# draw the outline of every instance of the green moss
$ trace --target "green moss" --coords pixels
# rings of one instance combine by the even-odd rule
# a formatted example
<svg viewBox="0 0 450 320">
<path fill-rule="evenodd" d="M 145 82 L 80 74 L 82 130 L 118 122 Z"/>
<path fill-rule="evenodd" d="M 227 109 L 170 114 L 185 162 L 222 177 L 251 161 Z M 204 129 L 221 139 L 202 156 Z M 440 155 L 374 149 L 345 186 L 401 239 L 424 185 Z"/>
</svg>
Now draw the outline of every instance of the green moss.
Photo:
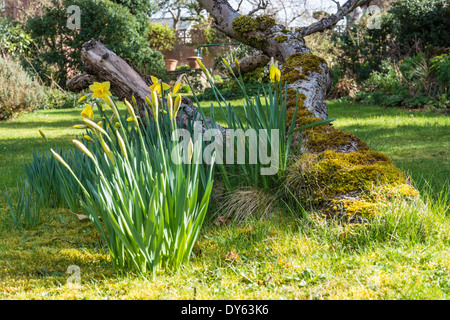
<svg viewBox="0 0 450 320">
<path fill-rule="evenodd" d="M 237 33 L 238 36 L 242 37 L 250 33 L 258 31 L 259 23 L 256 19 L 245 15 L 242 15 L 237 17 L 233 20 L 232 25 L 233 30 Z"/>
<path fill-rule="evenodd" d="M 325 59 L 309 53 L 302 54 L 300 53 L 295 53 L 288 57 L 286 61 L 286 66 L 292 68 L 301 67 L 303 74 L 309 75 L 310 72 L 314 72 L 321 73 L 320 63 L 326 63 Z"/>
<path fill-rule="evenodd" d="M 262 49 L 269 45 L 267 41 L 264 37 L 253 34 L 261 29 L 263 30 L 268 28 L 269 25 L 270 27 L 272 22 L 270 18 L 264 19 L 264 17 L 253 18 L 248 16 L 242 15 L 234 19 L 232 23 L 232 27 L 238 36 L 243 39 L 246 43 L 255 48 Z M 272 24 L 275 24 L 274 20 Z"/>
<path fill-rule="evenodd" d="M 286 36 L 278 36 L 275 38 L 275 42 L 276 41 L 280 43 L 286 42 L 285 41 L 289 38 Z"/>
<path fill-rule="evenodd" d="M 261 16 L 263 17 L 257 17 L 256 19 L 260 24 L 260 29 L 266 30 L 272 28 L 276 23 L 275 19 L 265 16 Z"/>
<path fill-rule="evenodd" d="M 259 36 L 250 36 L 247 41 L 248 44 L 253 47 L 258 49 L 262 49 L 269 46 L 269 45 L 268 41 L 264 38 Z"/>
<path fill-rule="evenodd" d="M 301 80 L 305 80 L 306 78 L 306 76 L 302 73 L 299 70 L 285 67 L 283 67 L 281 71 L 281 81 L 282 83 L 286 82 L 289 84 L 295 83 L 296 81 Z"/>
<path fill-rule="evenodd" d="M 290 190 L 298 193 L 298 190 L 308 191 L 299 195 L 305 200 L 312 201 L 317 204 L 332 199 L 337 196 L 361 194 L 369 194 L 373 188 L 374 184 L 384 186 L 395 187 L 406 183 L 406 177 L 404 173 L 392 164 L 392 163 L 384 154 L 365 149 L 360 151 L 347 153 L 340 153 L 329 150 L 318 155 L 310 154 L 301 155 L 296 163 L 290 168 L 286 183 Z"/>
<path fill-rule="evenodd" d="M 288 34 L 289 32 L 290 31 L 286 29 L 282 29 L 281 32 L 285 34 Z"/>
</svg>

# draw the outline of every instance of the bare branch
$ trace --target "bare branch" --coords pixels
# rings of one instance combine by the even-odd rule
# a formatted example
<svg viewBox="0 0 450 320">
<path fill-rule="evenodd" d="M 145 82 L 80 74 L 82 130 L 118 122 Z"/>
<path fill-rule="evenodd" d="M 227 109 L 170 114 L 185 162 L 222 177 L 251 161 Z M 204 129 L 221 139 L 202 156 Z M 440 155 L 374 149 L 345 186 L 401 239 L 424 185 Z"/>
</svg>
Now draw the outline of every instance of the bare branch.
<svg viewBox="0 0 450 320">
<path fill-rule="evenodd" d="M 257 11 L 266 9 L 268 5 L 268 1 L 263 0 L 259 0 L 259 2 L 257 6 L 257 7 L 250 11 L 247 15 L 250 16 L 257 12 Z"/>
<path fill-rule="evenodd" d="M 345 16 L 356 8 L 363 5 L 367 5 L 373 0 L 349 0 L 344 4 L 342 5 L 338 11 L 334 14 L 328 17 L 324 18 L 317 22 L 309 26 L 301 28 L 301 33 L 305 36 L 331 28 Z"/>
<path fill-rule="evenodd" d="M 339 1 L 334 0 L 330 0 L 333 2 L 337 5 L 337 9 L 338 11 L 341 10 L 341 6 L 339 2 Z"/>
</svg>

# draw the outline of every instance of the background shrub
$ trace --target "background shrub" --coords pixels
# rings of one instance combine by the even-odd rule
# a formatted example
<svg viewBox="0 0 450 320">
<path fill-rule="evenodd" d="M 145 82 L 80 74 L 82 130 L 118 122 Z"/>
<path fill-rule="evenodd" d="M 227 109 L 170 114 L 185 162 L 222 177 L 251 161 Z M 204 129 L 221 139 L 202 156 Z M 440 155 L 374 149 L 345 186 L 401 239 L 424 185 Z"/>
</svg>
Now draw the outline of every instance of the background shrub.
<svg viewBox="0 0 450 320">
<path fill-rule="evenodd" d="M 29 111 L 37 107 L 45 98 L 44 88 L 23 69 L 19 62 L 12 58 L 0 57 L 0 120 L 4 120 L 12 116 L 14 112 Z"/>
<path fill-rule="evenodd" d="M 173 49 L 174 44 L 175 46 L 176 40 L 175 31 L 167 26 L 161 23 L 155 23 L 149 25 L 148 34 L 148 40 L 152 49 L 160 51 Z"/>
<path fill-rule="evenodd" d="M 142 23 L 142 20 L 132 14 L 129 8 L 108 0 L 52 0 L 51 5 L 44 8 L 41 15 L 28 20 L 27 26 L 39 50 L 33 53 L 34 58 L 32 62 L 34 67 L 40 74 L 42 79 L 48 80 L 48 75 L 52 75 L 61 87 L 65 87 L 66 80 L 82 71 L 84 67 L 81 62 L 81 47 L 86 41 L 99 39 L 99 36 L 103 36 L 105 45 L 114 52 L 131 63 L 144 74 L 150 74 L 160 77 L 165 74 L 165 66 L 162 54 L 150 48 L 148 41 L 148 23 Z M 81 30 L 72 30 L 66 27 L 67 17 L 66 8 L 70 5 L 78 5 L 81 9 Z"/>
</svg>

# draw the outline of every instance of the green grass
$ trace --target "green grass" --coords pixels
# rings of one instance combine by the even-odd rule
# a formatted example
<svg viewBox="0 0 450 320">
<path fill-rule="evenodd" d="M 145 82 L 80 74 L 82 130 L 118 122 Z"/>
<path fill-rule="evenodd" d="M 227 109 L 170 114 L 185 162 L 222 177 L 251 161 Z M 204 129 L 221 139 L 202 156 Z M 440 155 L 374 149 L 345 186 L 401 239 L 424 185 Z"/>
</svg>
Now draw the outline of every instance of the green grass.
<svg viewBox="0 0 450 320">
<path fill-rule="evenodd" d="M 387 153 L 398 166 L 409 172 L 415 181 L 427 179 L 432 187 L 433 196 L 443 190 L 440 201 L 430 200 L 424 193 L 423 201 L 387 203 L 380 216 L 366 224 L 345 225 L 337 221 L 325 220 L 313 212 L 305 213 L 300 207 L 279 203 L 273 213 L 278 213 L 272 220 L 250 221 L 239 225 L 229 224 L 218 226 L 211 222 L 205 226 L 194 249 L 195 254 L 191 262 L 176 271 L 161 271 L 154 280 L 144 280 L 133 274 L 119 275 L 113 272 L 106 248 L 91 222 L 81 221 L 66 209 L 44 208 L 41 213 L 42 221 L 36 228 L 26 230 L 15 228 L 11 225 L 4 192 L 0 192 L 0 299 L 288 299 L 450 299 L 450 222 L 448 214 L 448 189 L 442 189 L 449 179 L 441 171 L 448 170 L 449 118 L 429 112 L 410 112 L 394 109 L 343 104 L 331 102 L 329 106 L 329 116 L 337 118 L 334 126 L 355 133 L 368 142 L 371 148 Z M 65 110 L 44 110 L 24 115 L 16 120 L 0 123 L 0 190 L 7 186 L 13 197 L 17 194 L 16 181 L 23 172 L 23 163 L 31 158 L 32 150 L 42 150 L 46 144 L 37 131 L 43 130 L 51 142 L 61 147 L 69 145 L 72 137 L 82 132 L 71 127 L 81 121 L 80 109 Z M 81 286 L 68 286 L 66 270 L 71 265 L 79 265 L 81 272 Z M 206 110 L 208 103 L 202 103 Z"/>
<path fill-rule="evenodd" d="M 395 108 L 387 108 L 335 102 L 335 101 L 328 102 L 329 112 L 329 117 L 336 118 L 334 125 L 339 129 L 353 133 L 367 143 L 371 149 L 382 152 L 389 156 L 399 168 L 408 173 L 412 178 L 419 190 L 438 194 L 442 190 L 449 187 L 450 183 L 450 117 L 435 112 L 425 111 L 414 112 Z"/>
</svg>

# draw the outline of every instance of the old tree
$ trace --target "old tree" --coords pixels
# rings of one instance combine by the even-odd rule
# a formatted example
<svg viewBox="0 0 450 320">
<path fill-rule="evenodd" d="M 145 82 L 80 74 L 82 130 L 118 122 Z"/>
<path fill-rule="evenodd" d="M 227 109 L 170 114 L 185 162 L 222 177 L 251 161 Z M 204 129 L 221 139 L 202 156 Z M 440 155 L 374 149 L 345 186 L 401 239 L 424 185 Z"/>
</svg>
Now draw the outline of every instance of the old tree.
<svg viewBox="0 0 450 320">
<path fill-rule="evenodd" d="M 408 177 L 397 168 L 392 163 L 385 155 L 370 150 L 367 145 L 353 134 L 334 129 L 332 124 L 309 129 L 294 137 L 303 147 L 302 153 L 297 155 L 298 159 L 288 170 L 286 185 L 290 192 L 307 202 L 321 207 L 324 213 L 345 215 L 351 217 L 371 214 L 381 201 L 393 196 L 410 197 L 417 195 L 417 191 L 408 185 Z M 292 119 L 297 101 L 297 89 L 299 96 L 296 124 L 300 126 L 320 120 L 328 118 L 325 97 L 331 83 L 329 69 L 324 59 L 314 55 L 305 44 L 304 37 L 317 32 L 333 27 L 338 21 L 358 7 L 369 4 L 371 0 L 349 0 L 342 5 L 338 5 L 337 12 L 309 26 L 293 31 L 289 31 L 270 17 L 262 16 L 241 15 L 231 7 L 227 0 L 197 0 L 214 17 L 215 27 L 230 37 L 256 48 L 254 55 L 244 58 L 239 64 L 242 72 L 266 65 L 272 57 L 281 65 L 282 81 L 288 84 L 288 119 Z M 149 87 L 150 81 L 112 52 L 100 41 L 89 41 L 83 46 L 82 56 L 87 72 L 70 80 L 67 85 L 73 91 L 83 89 L 94 81 L 111 81 L 111 92 L 120 98 L 136 98 L 141 115 L 146 106 L 145 97 L 151 97 Z M 188 99 L 183 99 L 183 123 L 190 121 L 188 117 L 198 117 L 197 110 Z"/>
</svg>

